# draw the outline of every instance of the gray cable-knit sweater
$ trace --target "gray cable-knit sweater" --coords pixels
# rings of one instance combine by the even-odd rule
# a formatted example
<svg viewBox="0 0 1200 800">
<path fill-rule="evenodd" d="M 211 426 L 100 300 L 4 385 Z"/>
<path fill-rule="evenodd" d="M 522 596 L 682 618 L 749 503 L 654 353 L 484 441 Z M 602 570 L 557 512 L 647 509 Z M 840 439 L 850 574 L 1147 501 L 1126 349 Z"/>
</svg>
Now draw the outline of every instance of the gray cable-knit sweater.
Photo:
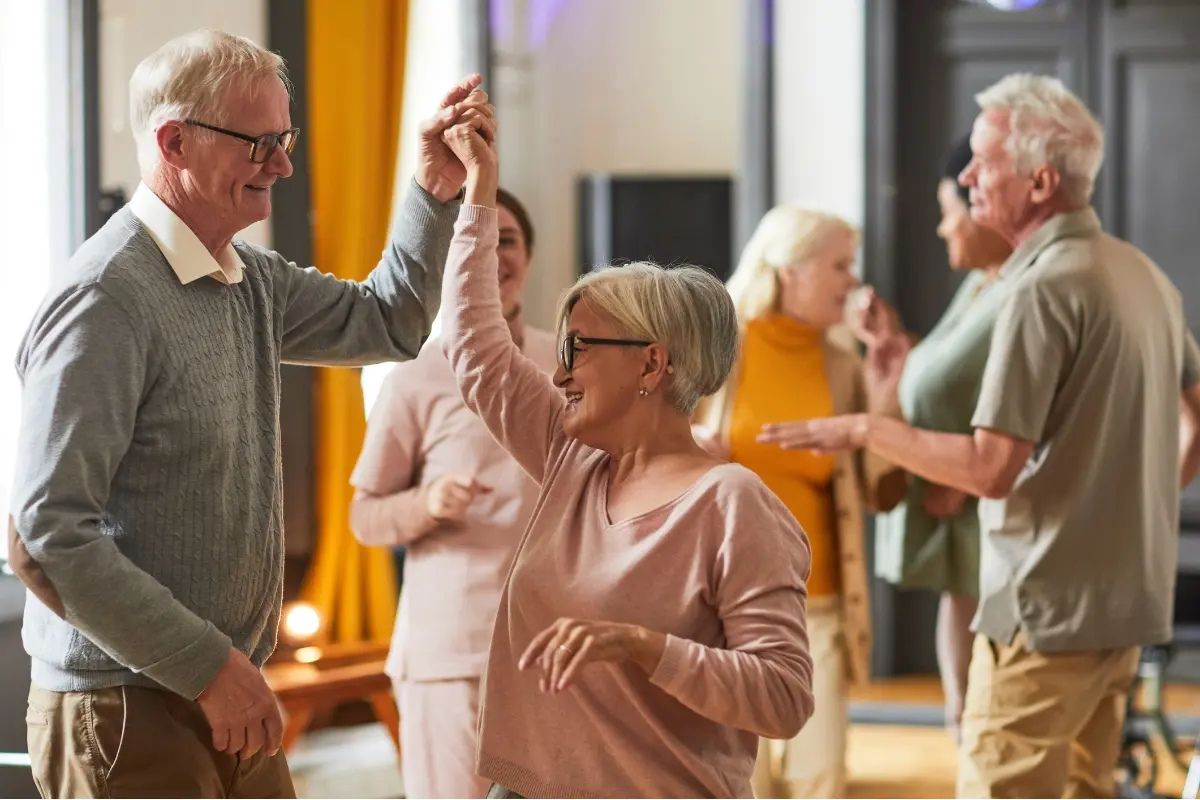
<svg viewBox="0 0 1200 800">
<path fill-rule="evenodd" d="M 191 699 L 198 696 L 224 664 L 231 643 L 261 667 L 275 646 L 281 607 L 284 552 L 279 424 L 281 362 L 350 366 L 415 357 L 438 309 L 441 278 L 459 204 L 440 204 L 413 183 L 379 267 L 362 283 L 347 282 L 291 263 L 275 252 L 235 241 L 247 271 L 241 283 L 227 286 L 209 278 L 182 285 L 146 230 L 128 208 L 121 210 L 57 272 L 17 354 L 17 368 L 23 382 L 22 417 L 11 511 L 22 540 L 62 598 L 66 622 L 28 594 L 23 634 L 35 685 L 54 691 L 85 690 L 125 684 L 164 687 Z"/>
</svg>

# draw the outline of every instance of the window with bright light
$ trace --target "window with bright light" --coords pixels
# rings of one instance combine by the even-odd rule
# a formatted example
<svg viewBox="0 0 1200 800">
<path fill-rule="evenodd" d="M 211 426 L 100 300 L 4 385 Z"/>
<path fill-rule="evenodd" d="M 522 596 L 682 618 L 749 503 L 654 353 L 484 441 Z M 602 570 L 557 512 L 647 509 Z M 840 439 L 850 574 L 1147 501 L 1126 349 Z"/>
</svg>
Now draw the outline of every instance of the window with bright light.
<svg viewBox="0 0 1200 800">
<path fill-rule="evenodd" d="M 460 23 L 462 10 L 459 3 L 446 0 L 412 0 L 409 5 L 409 12 L 405 70 L 405 83 L 402 107 L 393 210 L 398 211 L 402 197 L 415 170 L 417 154 L 417 124 L 434 111 L 446 92 L 463 77 Z M 365 411 L 368 415 L 385 377 L 395 365 L 391 363 L 383 363 L 362 368 L 362 377 Z M 440 315 L 433 322 L 433 334 L 440 328 Z"/>
<path fill-rule="evenodd" d="M 3 156 L 3 190 L 0 194 L 0 242 L 4 243 L 0 268 L 0 501 L 8 513 L 21 411 L 20 385 L 13 365 L 19 342 L 46 289 L 51 265 L 64 265 L 71 251 L 70 141 L 67 0 L 0 0 L 0 152 Z M 0 536 L 0 557 L 6 556 L 6 536 Z"/>
</svg>

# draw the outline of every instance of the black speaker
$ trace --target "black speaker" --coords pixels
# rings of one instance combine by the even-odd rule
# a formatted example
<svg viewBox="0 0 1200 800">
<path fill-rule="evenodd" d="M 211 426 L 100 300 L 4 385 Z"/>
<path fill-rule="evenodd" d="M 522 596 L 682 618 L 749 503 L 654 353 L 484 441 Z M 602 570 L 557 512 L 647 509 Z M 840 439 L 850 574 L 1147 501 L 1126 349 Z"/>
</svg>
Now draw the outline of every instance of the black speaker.
<svg viewBox="0 0 1200 800">
<path fill-rule="evenodd" d="M 733 266 L 732 237 L 732 180 L 725 176 L 619 176 L 608 174 L 593 174 L 582 177 L 578 183 L 579 231 L 579 275 L 597 267 L 634 261 L 652 261 L 666 266 L 688 264 L 705 268 L 723 281 L 728 279 Z"/>
</svg>

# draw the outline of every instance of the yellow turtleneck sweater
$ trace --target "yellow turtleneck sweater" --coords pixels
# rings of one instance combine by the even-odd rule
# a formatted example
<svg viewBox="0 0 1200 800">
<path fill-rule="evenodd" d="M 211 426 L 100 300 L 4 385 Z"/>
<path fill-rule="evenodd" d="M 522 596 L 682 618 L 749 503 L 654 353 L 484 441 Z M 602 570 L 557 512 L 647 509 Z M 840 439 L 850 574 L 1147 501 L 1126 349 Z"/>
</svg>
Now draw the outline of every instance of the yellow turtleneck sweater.
<svg viewBox="0 0 1200 800">
<path fill-rule="evenodd" d="M 832 416 L 833 404 L 826 372 L 822 343 L 824 332 L 780 314 L 771 314 L 750 322 L 743 337 L 740 379 L 735 398 L 730 430 L 731 459 L 754 471 L 793 513 L 808 535 L 812 550 L 812 569 L 808 588 L 810 596 L 832 596 L 840 592 L 840 575 L 836 533 L 836 514 L 832 482 L 835 460 L 832 454 L 820 455 L 805 451 L 786 451 L 776 446 L 756 443 L 756 437 L 765 423 Z"/>
</svg>

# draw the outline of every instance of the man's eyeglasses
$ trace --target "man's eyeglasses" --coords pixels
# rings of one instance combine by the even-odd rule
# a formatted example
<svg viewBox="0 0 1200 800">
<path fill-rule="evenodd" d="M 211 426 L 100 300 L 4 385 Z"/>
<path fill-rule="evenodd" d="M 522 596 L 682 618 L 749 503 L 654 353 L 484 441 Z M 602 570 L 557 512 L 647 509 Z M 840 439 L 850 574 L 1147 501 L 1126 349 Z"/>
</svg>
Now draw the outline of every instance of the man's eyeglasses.
<svg viewBox="0 0 1200 800">
<path fill-rule="evenodd" d="M 640 340 L 586 337 L 571 334 L 564 337 L 559 347 L 559 361 L 565 372 L 570 373 L 573 369 L 575 357 L 578 351 L 578 345 L 601 345 L 645 347 L 654 343 L 650 341 Z M 667 366 L 668 373 L 673 373 L 673 367 Z"/>
<path fill-rule="evenodd" d="M 294 148 L 300 132 L 299 128 L 293 128 L 281 133 L 264 134 L 256 137 L 190 119 L 185 120 L 185 124 L 219 133 L 236 138 L 251 144 L 250 153 L 250 160 L 255 163 L 265 163 L 270 159 L 277 147 L 282 146 L 285 152 L 290 155 Z"/>
</svg>

